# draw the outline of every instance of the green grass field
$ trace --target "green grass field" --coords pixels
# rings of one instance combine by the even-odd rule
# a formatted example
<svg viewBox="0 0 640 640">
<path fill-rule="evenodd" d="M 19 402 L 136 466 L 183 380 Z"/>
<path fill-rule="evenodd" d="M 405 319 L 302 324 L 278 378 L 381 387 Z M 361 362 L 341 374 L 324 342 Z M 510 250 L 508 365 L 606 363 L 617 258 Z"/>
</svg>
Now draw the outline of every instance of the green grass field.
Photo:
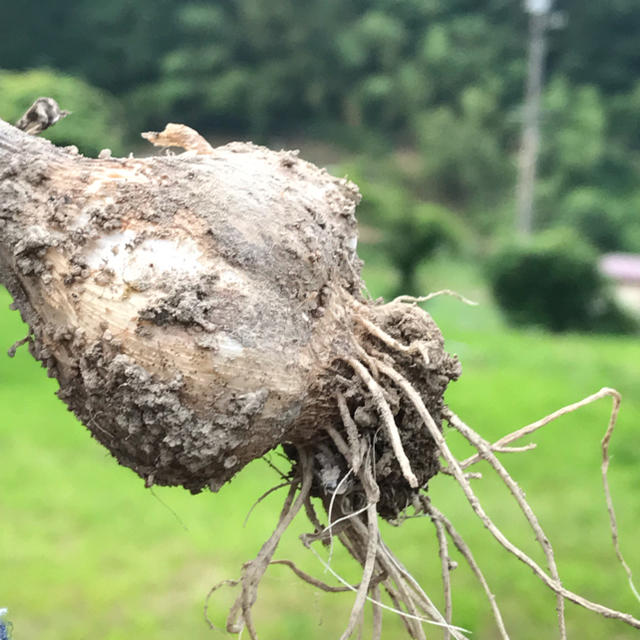
<svg viewBox="0 0 640 640">
<path fill-rule="evenodd" d="M 157 488 L 149 492 L 133 472 L 118 466 L 54 396 L 56 385 L 22 347 L 13 361 L 5 355 L 12 343 L 26 335 L 17 313 L 8 311 L 9 297 L 3 289 L 0 295 L 0 607 L 8 607 L 16 640 L 160 640 L 222 638 L 225 634 L 207 629 L 201 613 L 208 589 L 221 579 L 237 577 L 242 562 L 254 556 L 274 525 L 283 494 L 279 492 L 258 505 L 245 528 L 243 521 L 255 498 L 278 479 L 264 461 L 256 461 L 218 494 L 192 496 L 182 489 Z M 612 447 L 611 483 L 619 520 L 622 547 L 629 563 L 640 575 L 640 490 L 640 345 L 636 339 L 571 335 L 559 336 L 504 328 L 473 266 L 438 263 L 422 269 L 422 279 L 430 291 L 448 285 L 484 303 L 472 309 L 453 299 L 437 299 L 429 308 L 446 335 L 449 349 L 461 357 L 465 374 L 448 392 L 448 404 L 469 424 L 490 440 L 608 385 L 623 393 L 622 411 Z M 604 400 L 550 425 L 533 437 L 537 450 L 502 458 L 533 504 L 557 551 L 559 570 L 567 587 L 592 599 L 640 616 L 640 605 L 632 596 L 612 550 L 600 475 L 600 440 L 608 420 L 610 401 Z M 472 547 L 500 603 L 513 640 L 556 638 L 554 599 L 528 569 L 501 549 L 479 523 L 451 478 L 437 477 L 430 488 L 434 503 L 452 519 Z M 316 593 L 280 566 L 270 569 L 254 613 L 262 640 L 338 638 L 348 617 L 352 595 Z M 440 605 L 440 570 L 433 528 L 426 519 L 412 519 L 397 529 L 383 524 L 382 535 Z M 497 638 L 485 598 L 461 559 L 451 552 L 460 565 L 454 573 L 454 621 L 481 639 Z M 512 500 L 484 465 L 484 478 L 473 483 L 490 514 L 509 536 L 542 563 L 543 559 Z M 567 605 L 570 638 L 637 638 L 634 629 Z M 317 560 L 303 549 L 296 536 L 307 529 L 303 520 L 285 538 L 275 557 L 289 557 L 316 576 L 330 580 Z M 373 295 L 384 294 L 393 284 L 393 274 L 382 264 L 372 264 L 365 272 Z M 236 591 L 220 590 L 211 601 L 210 613 L 219 626 Z M 352 563 L 337 549 L 332 566 L 348 579 L 358 581 Z M 384 640 L 401 638 L 402 625 L 391 615 L 385 617 Z M 454 434 L 449 434 L 454 450 L 463 456 L 467 448 Z M 442 637 L 435 628 L 429 637 Z"/>
</svg>

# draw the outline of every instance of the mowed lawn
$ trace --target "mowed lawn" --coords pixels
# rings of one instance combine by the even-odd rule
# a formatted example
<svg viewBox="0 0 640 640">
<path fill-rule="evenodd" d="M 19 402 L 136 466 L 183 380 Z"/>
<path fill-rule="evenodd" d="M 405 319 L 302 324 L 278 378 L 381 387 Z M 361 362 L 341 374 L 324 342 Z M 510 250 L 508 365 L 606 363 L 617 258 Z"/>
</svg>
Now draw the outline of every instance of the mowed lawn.
<svg viewBox="0 0 640 640">
<path fill-rule="evenodd" d="M 8 311 L 9 295 L 0 290 L 0 607 L 8 607 L 16 640 L 160 640 L 222 638 L 224 633 L 208 629 L 201 612 L 208 590 L 220 580 L 237 577 L 242 563 L 255 555 L 274 527 L 283 493 L 279 491 L 257 506 L 245 527 L 243 521 L 254 500 L 279 479 L 264 461 L 256 461 L 217 494 L 192 495 L 178 488 L 145 489 L 142 481 L 111 458 L 53 395 L 56 385 L 22 347 L 11 361 L 5 351 L 27 333 L 16 312 Z M 460 356 L 465 374 L 447 393 L 448 404 L 470 425 L 491 440 L 606 386 L 616 387 L 623 395 L 623 406 L 612 446 L 611 484 L 618 515 L 622 548 L 631 567 L 640 572 L 640 341 L 633 337 L 551 336 L 541 332 L 505 329 L 474 269 L 437 263 L 421 275 L 430 290 L 452 285 L 484 302 L 474 309 L 452 299 L 439 299 L 429 307 L 447 337 L 448 348 Z M 537 442 L 537 450 L 501 457 L 525 492 L 556 549 L 559 569 L 565 586 L 591 599 L 640 616 L 640 604 L 633 597 L 612 549 L 600 474 L 600 440 L 606 427 L 611 404 L 608 398 L 552 424 L 524 442 Z M 477 520 L 452 479 L 439 476 L 430 487 L 434 503 L 451 518 L 467 540 L 496 593 L 513 640 L 555 638 L 555 600 L 526 567 L 502 550 Z M 339 638 L 354 598 L 349 594 L 323 594 L 301 583 L 283 566 L 270 568 L 255 609 L 255 618 L 262 640 Z M 438 604 L 442 603 L 439 563 L 432 524 L 424 518 L 408 520 L 399 528 L 383 525 L 383 536 Z M 489 513 L 509 537 L 542 564 L 545 560 L 506 490 L 482 462 L 483 479 L 472 482 Z M 485 598 L 457 552 L 450 553 L 460 564 L 454 575 L 454 622 L 473 631 L 474 638 L 498 638 Z M 567 605 L 569 637 L 583 639 L 636 638 L 637 630 Z M 318 560 L 303 549 L 296 535 L 309 529 L 302 518 L 284 540 L 275 557 L 289 557 L 320 578 L 331 581 Z M 236 591 L 226 587 L 215 594 L 210 605 L 211 618 L 220 626 Z M 366 271 L 372 294 L 384 294 L 393 283 L 383 264 Z M 331 566 L 356 583 L 357 571 L 337 548 Z M 385 639 L 401 638 L 402 626 L 391 614 L 385 616 Z M 469 451 L 453 432 L 449 440 L 459 456 Z M 428 637 L 443 637 L 435 628 Z"/>
</svg>

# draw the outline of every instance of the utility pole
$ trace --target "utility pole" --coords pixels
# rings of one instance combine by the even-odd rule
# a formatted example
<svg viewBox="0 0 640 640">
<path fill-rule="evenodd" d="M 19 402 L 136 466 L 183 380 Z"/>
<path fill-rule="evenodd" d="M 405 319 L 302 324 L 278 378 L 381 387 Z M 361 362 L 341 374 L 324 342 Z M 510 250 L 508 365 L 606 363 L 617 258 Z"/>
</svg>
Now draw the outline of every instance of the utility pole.
<svg viewBox="0 0 640 640">
<path fill-rule="evenodd" d="M 534 209 L 534 196 L 540 141 L 540 105 L 543 81 L 546 31 L 548 27 L 552 0 L 525 0 L 525 9 L 529 14 L 529 44 L 526 94 L 524 108 L 521 146 L 519 156 L 519 171 L 517 189 L 517 231 L 523 235 L 530 235 L 533 229 Z"/>
</svg>

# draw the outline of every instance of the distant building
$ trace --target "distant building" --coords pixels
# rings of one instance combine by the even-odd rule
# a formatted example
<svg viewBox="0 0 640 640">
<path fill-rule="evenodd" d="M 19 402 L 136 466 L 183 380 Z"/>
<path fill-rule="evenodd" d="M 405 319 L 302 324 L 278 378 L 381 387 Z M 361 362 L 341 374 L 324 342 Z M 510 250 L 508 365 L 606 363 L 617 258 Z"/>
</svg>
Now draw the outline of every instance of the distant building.
<svg viewBox="0 0 640 640">
<path fill-rule="evenodd" d="M 613 253 L 603 255 L 600 260 L 599 265 L 600 272 L 610 280 L 613 284 L 616 297 L 622 305 L 631 310 L 640 314 L 640 254 L 620 253 Z"/>
</svg>

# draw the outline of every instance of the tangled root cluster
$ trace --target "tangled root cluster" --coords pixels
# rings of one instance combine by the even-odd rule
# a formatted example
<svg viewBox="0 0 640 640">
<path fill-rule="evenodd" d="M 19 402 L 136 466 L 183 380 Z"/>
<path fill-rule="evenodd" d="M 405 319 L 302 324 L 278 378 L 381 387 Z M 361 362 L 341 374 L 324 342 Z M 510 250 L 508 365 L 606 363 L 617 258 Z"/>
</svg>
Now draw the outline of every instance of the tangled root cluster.
<svg viewBox="0 0 640 640">
<path fill-rule="evenodd" d="M 339 411 L 337 422 L 324 425 L 329 438 L 315 446 L 313 496 L 326 500 L 328 495 L 334 497 L 336 511 L 347 513 L 361 508 L 368 503 L 364 483 L 357 473 L 366 458 L 370 457 L 371 473 L 379 489 L 377 504 L 378 515 L 393 522 L 410 506 L 440 468 L 438 449 L 417 408 L 397 384 L 397 376 L 402 376 L 419 395 L 440 431 L 444 392 L 449 382 L 461 375 L 459 362 L 444 350 L 444 342 L 439 329 L 430 316 L 418 307 L 397 303 L 375 306 L 366 306 L 353 302 L 356 325 L 354 333 L 359 358 L 349 357 L 343 362 L 336 362 L 336 389 L 334 395 Z"/>
<path fill-rule="evenodd" d="M 466 425 L 443 402 L 444 389 L 461 374 L 457 359 L 444 352 L 442 335 L 430 316 L 414 304 L 424 299 L 402 298 L 384 305 L 366 305 L 353 301 L 358 358 L 350 357 L 336 364 L 334 395 L 340 421 L 325 424 L 327 437 L 306 445 L 283 447 L 293 464 L 286 483 L 290 487 L 276 529 L 254 560 L 244 564 L 240 580 L 228 580 L 213 587 L 206 600 L 205 620 L 210 596 L 221 586 L 240 586 L 240 593 L 229 614 L 226 630 L 239 634 L 245 627 L 252 639 L 258 638 L 251 614 L 262 576 L 270 564 L 286 564 L 300 579 L 326 592 L 353 591 L 356 595 L 349 620 L 340 640 L 346 640 L 363 624 L 365 603 L 372 603 L 372 639 L 381 639 L 383 608 L 401 616 L 409 638 L 426 639 L 424 624 L 440 626 L 446 639 L 465 640 L 469 632 L 452 624 L 449 540 L 465 558 L 487 596 L 500 638 L 509 639 L 500 610 L 476 559 L 452 523 L 430 500 L 426 493 L 429 480 L 439 472 L 454 476 L 477 516 L 503 547 L 522 561 L 556 594 L 559 636 L 566 639 L 565 603 L 567 599 L 603 616 L 618 619 L 640 630 L 640 619 L 588 600 L 562 587 L 552 547 L 524 494 L 495 455 L 530 450 L 536 445 L 513 447 L 509 444 L 558 418 L 606 396 L 613 398 L 612 414 L 603 442 L 602 474 L 615 550 L 636 596 L 640 600 L 618 544 L 617 526 L 607 480 L 608 447 L 619 409 L 620 395 L 609 387 L 516 431 L 491 444 Z M 441 560 L 445 608 L 442 613 L 382 540 L 378 526 L 378 516 L 396 524 L 411 506 L 414 514 L 427 516 L 435 526 Z M 518 503 L 545 555 L 547 568 L 542 568 L 503 534 L 483 509 L 469 482 L 478 475 L 464 471 L 481 459 L 488 461 Z M 284 532 L 302 508 L 315 530 L 300 537 L 304 546 L 313 552 L 342 586 L 332 586 L 302 571 L 292 561 L 271 559 Z M 316 541 L 330 547 L 337 538 L 363 568 L 360 584 L 348 585 L 312 547 Z M 462 462 L 453 457 L 442 432 L 443 420 L 463 435 L 477 452 Z M 311 500 L 321 499 L 328 522 L 323 524 Z M 383 589 L 390 603 L 382 602 Z"/>
</svg>

